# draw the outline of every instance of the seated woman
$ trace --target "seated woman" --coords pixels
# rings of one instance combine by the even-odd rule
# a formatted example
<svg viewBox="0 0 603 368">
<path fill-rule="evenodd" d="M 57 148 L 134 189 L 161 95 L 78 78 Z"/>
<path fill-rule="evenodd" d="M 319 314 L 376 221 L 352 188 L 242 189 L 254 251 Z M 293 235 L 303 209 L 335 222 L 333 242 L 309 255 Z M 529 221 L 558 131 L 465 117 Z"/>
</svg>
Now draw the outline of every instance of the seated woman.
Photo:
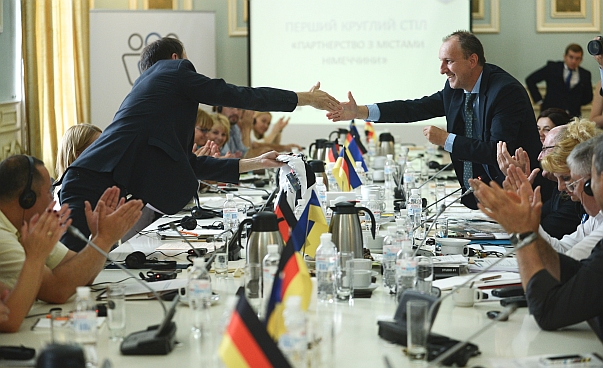
<svg viewBox="0 0 603 368">
<path fill-rule="evenodd" d="M 213 127 L 214 121 L 211 115 L 200 108 L 198 108 L 194 134 L 194 142 L 192 150 L 193 153 L 198 156 L 210 156 L 219 157 L 219 148 L 212 142 L 208 140 L 208 133 L 211 129 Z"/>
<path fill-rule="evenodd" d="M 207 134 L 207 142 L 215 144 L 218 150 L 218 151 L 229 141 L 230 137 L 230 123 L 227 117 L 223 115 L 218 113 L 219 114 L 212 114 L 211 116 L 213 123 L 211 128 Z M 230 152 L 228 152 L 223 156 L 219 156 L 226 158 L 232 158 L 236 157 Z M 212 156 L 216 157 L 215 155 Z"/>
<path fill-rule="evenodd" d="M 253 128 L 250 134 L 250 143 L 249 141 L 250 150 L 247 152 L 246 157 L 254 157 L 266 152 L 273 150 L 280 151 L 291 151 L 294 147 L 302 151 L 302 147 L 296 144 L 288 144 L 284 145 L 280 144 L 281 136 L 283 130 L 288 124 L 290 118 L 281 117 L 268 134 L 268 130 L 271 123 L 272 115 L 268 112 L 255 112 L 253 120 Z"/>
<path fill-rule="evenodd" d="M 99 137 L 102 132 L 100 128 L 91 124 L 83 123 L 69 127 L 62 138 L 58 149 L 55 168 L 57 181 L 60 180 L 67 169 L 79 156 L 83 151 L 87 148 Z M 58 194 L 61 188 L 60 184 L 54 187 L 54 195 L 56 203 L 55 209 L 60 208 Z"/>
<path fill-rule="evenodd" d="M 541 142 L 544 144 L 544 140 L 547 133 L 556 126 L 568 124 L 571 118 L 564 110 L 557 108 L 549 108 L 549 109 L 542 110 L 537 119 L 537 124 Z"/>
</svg>

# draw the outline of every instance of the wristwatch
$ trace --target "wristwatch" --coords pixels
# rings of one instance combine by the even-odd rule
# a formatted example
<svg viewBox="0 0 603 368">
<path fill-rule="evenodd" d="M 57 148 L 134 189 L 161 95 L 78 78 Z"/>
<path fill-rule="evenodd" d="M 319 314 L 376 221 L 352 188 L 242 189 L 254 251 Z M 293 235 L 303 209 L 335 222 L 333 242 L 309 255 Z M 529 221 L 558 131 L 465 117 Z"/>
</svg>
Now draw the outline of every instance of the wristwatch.
<svg viewBox="0 0 603 368">
<path fill-rule="evenodd" d="M 536 240 L 538 234 L 532 231 L 528 232 L 520 233 L 512 233 L 510 239 L 511 245 L 516 246 L 523 242 L 525 246 L 526 245 Z"/>
</svg>

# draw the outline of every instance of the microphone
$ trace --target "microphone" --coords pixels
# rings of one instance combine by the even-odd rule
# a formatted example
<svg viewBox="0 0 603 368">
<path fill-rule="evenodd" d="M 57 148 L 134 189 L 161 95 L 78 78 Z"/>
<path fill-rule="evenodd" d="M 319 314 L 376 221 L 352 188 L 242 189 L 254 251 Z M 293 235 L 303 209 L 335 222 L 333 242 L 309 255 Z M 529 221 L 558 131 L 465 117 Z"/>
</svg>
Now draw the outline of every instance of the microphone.
<svg viewBox="0 0 603 368">
<path fill-rule="evenodd" d="M 275 198 L 280 188 L 277 186 L 276 186 L 269 196 L 265 203 L 262 206 L 258 212 L 262 212 L 270 205 L 271 205 Z"/>
<path fill-rule="evenodd" d="M 439 211 L 426 220 L 421 222 L 420 224 L 413 228 L 413 232 L 420 227 L 421 227 L 428 221 L 432 220 L 431 224 L 422 240 L 420 244 L 415 250 L 413 257 L 417 254 L 418 250 L 423 246 L 427 238 L 427 234 L 430 232 L 436 221 L 445 211 L 448 208 L 460 200 L 465 196 L 473 192 L 473 188 L 469 188 L 466 192 L 447 205 L 443 204 L 440 207 Z"/>
<path fill-rule="evenodd" d="M 159 225 L 156 229 L 161 231 L 169 229 L 169 228 L 176 229 L 176 226 L 180 226 L 184 229 L 189 230 L 194 230 L 197 226 L 197 220 L 194 218 L 190 216 L 184 216 L 182 219 Z"/>
<path fill-rule="evenodd" d="M 86 242 L 88 244 L 94 249 L 109 260 L 113 264 L 130 276 L 145 288 L 149 290 L 155 297 L 160 304 L 164 312 L 164 316 L 167 315 L 167 310 L 160 297 L 159 294 L 146 283 L 141 280 L 124 266 L 116 262 L 108 253 L 104 251 L 90 240 L 84 235 L 77 228 L 72 225 L 70 225 L 67 230 L 70 234 L 79 239 Z"/>
<path fill-rule="evenodd" d="M 178 231 L 176 226 L 174 223 L 170 223 L 170 228 L 178 233 L 178 234 L 186 244 L 188 244 L 191 248 L 197 257 L 202 257 L 199 250 L 192 245 L 186 237 L 185 237 Z M 215 258 L 215 251 L 210 258 L 207 261 L 205 266 L 208 272 L 211 268 L 211 264 Z"/>
<path fill-rule="evenodd" d="M 441 198 L 437 199 L 436 201 L 429 205 L 424 208 L 423 209 L 424 213 L 426 210 L 427 212 L 429 208 L 433 206 L 452 195 L 455 194 L 461 190 L 463 189 L 461 188 L 459 188 L 454 191 Z"/>
<path fill-rule="evenodd" d="M 521 241 L 507 253 L 502 257 L 498 258 L 497 260 L 478 272 L 474 276 L 469 278 L 459 285 L 455 286 L 451 291 L 451 292 L 441 297 L 430 306 L 428 313 L 428 321 L 432 320 L 434 311 L 436 306 L 442 303 L 442 301 L 453 295 L 454 291 L 465 286 L 476 279 L 495 266 L 520 249 L 528 245 L 532 242 L 538 237 L 537 233 L 533 233 Z M 431 331 L 431 325 L 430 328 Z"/>
<path fill-rule="evenodd" d="M 438 177 L 441 173 L 449 168 L 452 164 L 452 162 L 449 163 L 437 172 L 418 187 L 419 189 L 425 185 L 426 184 L 432 181 Z"/>
<path fill-rule="evenodd" d="M 427 367 L 436 367 L 440 365 L 448 358 L 452 356 L 460 350 L 473 339 L 492 327 L 492 326 L 500 321 L 505 321 L 512 314 L 517 310 L 518 306 L 514 303 L 506 307 L 496 318 L 463 341 L 459 342 L 438 356 L 427 365 Z"/>
<path fill-rule="evenodd" d="M 255 205 L 252 201 L 237 194 L 230 192 L 218 187 L 217 185 L 209 183 L 205 181 L 201 180 L 198 181 L 212 188 L 221 193 L 226 194 L 233 194 L 234 197 L 238 198 L 247 202 L 251 204 L 251 209 L 255 209 Z M 264 191 L 268 194 L 268 192 L 262 189 Z"/>
</svg>

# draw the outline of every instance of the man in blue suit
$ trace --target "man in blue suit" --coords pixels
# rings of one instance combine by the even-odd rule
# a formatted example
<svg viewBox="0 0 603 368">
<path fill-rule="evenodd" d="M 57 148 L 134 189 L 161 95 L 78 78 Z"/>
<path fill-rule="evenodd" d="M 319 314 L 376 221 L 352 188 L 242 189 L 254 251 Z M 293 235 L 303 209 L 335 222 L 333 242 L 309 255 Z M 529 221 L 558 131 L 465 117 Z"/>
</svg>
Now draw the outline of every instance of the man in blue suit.
<svg viewBox="0 0 603 368">
<path fill-rule="evenodd" d="M 223 79 L 212 79 L 197 73 L 191 62 L 187 60 L 182 42 L 172 38 L 163 38 L 145 47 L 141 56 L 140 67 L 143 72 L 136 81 L 115 115 L 113 121 L 95 142 L 83 152 L 64 174 L 60 194 L 61 203 L 68 203 L 71 209 L 73 224 L 86 235 L 90 233 L 84 214 L 84 200 L 89 201 L 94 206 L 106 188 L 115 185 L 121 189 L 121 194 L 140 199 L 158 212 L 172 214 L 182 209 L 190 200 L 198 189 L 198 179 L 238 182 L 240 172 L 246 172 L 261 168 L 282 166 L 276 159 L 277 152 L 270 152 L 253 159 L 217 159 L 206 156 L 198 157 L 191 152 L 194 136 L 195 120 L 199 104 L 230 106 L 259 111 L 293 111 L 297 106 L 308 105 L 325 110 L 333 110 L 338 108 L 340 102 L 321 90 L 319 83 L 308 92 L 293 92 L 281 89 L 241 87 L 226 83 Z M 84 243 L 67 234 L 61 241 L 72 250 L 78 251 L 84 247 Z"/>
<path fill-rule="evenodd" d="M 591 73 L 579 66 L 583 57 L 583 50 L 581 46 L 577 44 L 571 44 L 566 47 L 563 61 L 554 62 L 550 61 L 543 67 L 530 74 L 526 79 L 526 84 L 534 102 L 541 105 L 541 110 L 545 110 L 549 108 L 560 108 L 567 111 L 572 117 L 581 116 L 581 106 L 591 103 L 593 96 L 593 89 L 591 79 Z M 542 81 L 546 81 L 546 92 L 544 100 L 536 84 Z"/>
<path fill-rule="evenodd" d="M 498 167 L 496 145 L 498 141 L 505 141 L 510 152 L 520 147 L 527 151 L 530 158 L 532 168 L 537 167 L 537 158 L 542 146 L 540 142 L 533 110 L 525 88 L 512 76 L 497 66 L 490 64 L 486 64 L 482 45 L 474 35 L 468 32 L 458 31 L 445 38 L 438 55 L 441 61 L 440 73 L 446 75 L 447 80 L 443 89 L 429 96 L 414 100 L 401 100 L 361 106 L 357 105 L 351 93 L 348 93 L 349 101 L 342 104 L 343 109 L 326 114 L 334 121 L 348 120 L 356 118 L 379 122 L 391 122 L 402 123 L 426 120 L 431 118 L 445 116 L 447 121 L 447 130 L 434 126 L 426 126 L 422 131 L 430 142 L 444 147 L 450 154 L 457 177 L 464 191 L 469 188 L 468 178 L 480 178 L 486 182 L 493 180 L 501 184 L 505 177 Z M 473 194 L 463 197 L 463 204 L 476 210 L 477 206 Z"/>
</svg>

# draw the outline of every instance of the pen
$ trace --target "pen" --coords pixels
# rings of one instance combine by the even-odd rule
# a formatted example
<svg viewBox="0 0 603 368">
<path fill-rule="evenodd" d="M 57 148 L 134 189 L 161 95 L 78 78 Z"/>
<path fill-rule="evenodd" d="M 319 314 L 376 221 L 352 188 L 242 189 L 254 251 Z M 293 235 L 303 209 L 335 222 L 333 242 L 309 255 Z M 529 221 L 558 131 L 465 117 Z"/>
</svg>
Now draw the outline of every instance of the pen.
<svg viewBox="0 0 603 368">
<path fill-rule="evenodd" d="M 196 233 L 185 231 L 182 230 L 178 232 L 181 234 L 186 235 L 188 235 L 195 236 L 195 237 L 199 235 Z"/>
<path fill-rule="evenodd" d="M 494 275 L 492 276 L 484 277 L 479 280 L 481 281 L 488 281 L 498 279 L 502 277 L 501 275 Z"/>
</svg>

